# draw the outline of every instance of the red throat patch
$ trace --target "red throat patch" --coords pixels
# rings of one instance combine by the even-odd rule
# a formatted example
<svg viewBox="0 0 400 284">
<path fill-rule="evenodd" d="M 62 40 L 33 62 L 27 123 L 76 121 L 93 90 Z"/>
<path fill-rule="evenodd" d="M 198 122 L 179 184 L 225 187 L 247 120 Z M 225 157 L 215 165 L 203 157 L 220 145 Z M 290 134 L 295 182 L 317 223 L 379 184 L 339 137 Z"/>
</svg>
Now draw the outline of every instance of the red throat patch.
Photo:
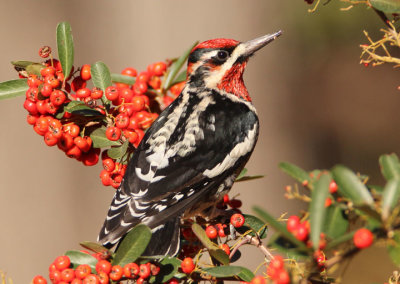
<svg viewBox="0 0 400 284">
<path fill-rule="evenodd" d="M 235 95 L 240 98 L 244 99 L 250 102 L 251 102 L 251 99 L 245 86 L 243 80 L 243 73 L 246 66 L 247 62 L 242 62 L 244 63 L 240 63 L 236 64 L 224 74 L 224 76 L 221 81 L 216 87 L 227 92 Z"/>
</svg>

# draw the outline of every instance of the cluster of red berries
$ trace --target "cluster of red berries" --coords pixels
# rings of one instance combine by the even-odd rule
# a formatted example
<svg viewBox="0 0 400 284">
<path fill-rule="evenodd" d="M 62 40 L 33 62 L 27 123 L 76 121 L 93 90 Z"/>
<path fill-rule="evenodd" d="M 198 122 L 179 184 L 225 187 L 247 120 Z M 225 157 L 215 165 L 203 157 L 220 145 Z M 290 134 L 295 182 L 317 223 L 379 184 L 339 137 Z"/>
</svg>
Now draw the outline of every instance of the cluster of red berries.
<svg viewBox="0 0 400 284">
<path fill-rule="evenodd" d="M 151 276 L 159 273 L 160 269 L 161 268 L 152 263 L 147 263 L 143 264 L 129 263 L 122 267 L 118 265 L 112 265 L 109 261 L 99 257 L 98 261 L 95 267 L 95 273 L 92 272 L 92 268 L 87 264 L 80 264 L 74 270 L 70 258 L 64 255 L 56 258 L 53 263 L 49 267 L 49 278 L 53 284 L 63 284 L 67 283 L 76 284 L 102 284 L 119 282 L 119 281 L 131 279 L 135 279 L 136 283 L 142 283 Z M 46 284 L 47 280 L 39 275 L 34 277 L 32 284 Z"/>
<path fill-rule="evenodd" d="M 272 279 L 274 284 L 289 284 L 290 282 L 290 277 L 287 271 L 285 270 L 284 265 L 284 261 L 282 257 L 278 255 L 276 255 L 271 261 L 268 266 L 267 271 L 267 275 Z"/>
<path fill-rule="evenodd" d="M 90 65 L 85 64 L 75 71 L 73 66 L 68 78 L 65 78 L 61 64 L 57 59 L 52 58 L 45 61 L 40 68 L 40 74 L 32 74 L 28 75 L 27 83 L 29 87 L 23 107 L 28 111 L 27 122 L 32 125 L 36 133 L 44 137 L 45 143 L 49 146 L 58 146 L 67 156 L 82 162 L 85 166 L 91 166 L 98 163 L 101 151 L 100 147 L 94 147 L 94 143 L 90 136 L 93 131 L 101 127 L 105 128 L 105 138 L 116 142 L 117 147 L 128 141 L 133 147 L 128 148 L 128 153 L 122 158 L 110 158 L 105 149 L 101 156 L 104 169 L 100 175 L 101 180 L 104 185 L 118 188 L 125 172 L 127 157 L 139 144 L 144 135 L 144 131 L 154 122 L 160 111 L 171 103 L 180 93 L 185 83 L 183 82 L 173 85 L 168 92 L 161 90 L 162 79 L 169 65 L 164 62 L 151 63 L 145 71 L 139 73 L 133 68 L 126 68 L 120 73 L 132 79 L 133 84 L 116 83 L 108 87 L 104 91 L 96 87 L 88 88 L 92 77 Z M 70 105 L 76 103 L 94 111 L 88 115 L 82 112 L 68 112 Z M 40 48 L 39 55 L 45 58 L 52 54 L 49 47 Z"/>
</svg>

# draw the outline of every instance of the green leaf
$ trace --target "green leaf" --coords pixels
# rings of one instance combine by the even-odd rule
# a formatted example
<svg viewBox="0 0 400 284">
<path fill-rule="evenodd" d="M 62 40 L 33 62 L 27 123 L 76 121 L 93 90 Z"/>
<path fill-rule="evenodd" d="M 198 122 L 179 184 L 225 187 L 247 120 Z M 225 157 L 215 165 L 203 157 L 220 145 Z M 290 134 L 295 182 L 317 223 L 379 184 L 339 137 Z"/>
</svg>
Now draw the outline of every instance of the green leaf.
<svg viewBox="0 0 400 284">
<path fill-rule="evenodd" d="M 400 235 L 399 231 L 395 231 L 393 239 L 388 242 L 388 252 L 393 262 L 396 266 L 400 266 Z"/>
<path fill-rule="evenodd" d="M 310 237 L 314 250 L 316 250 L 319 248 L 320 234 L 324 225 L 326 212 L 325 201 L 329 194 L 329 186 L 331 179 L 330 174 L 322 174 L 315 184 L 315 187 L 311 195 L 311 200 L 309 208 L 310 216 L 310 230 L 311 228 Z"/>
<path fill-rule="evenodd" d="M 243 168 L 239 174 L 236 178 L 236 181 L 239 180 L 245 176 L 248 171 L 247 168 Z"/>
<path fill-rule="evenodd" d="M 390 215 L 391 210 L 397 205 L 400 198 L 400 181 L 398 178 L 394 178 L 390 180 L 389 180 L 384 188 L 383 194 L 382 197 L 382 220 L 386 220 Z"/>
<path fill-rule="evenodd" d="M 234 181 L 237 182 L 247 181 L 251 180 L 258 179 L 265 177 L 262 175 L 255 175 L 253 176 L 244 176 L 238 179 L 238 178 Z"/>
<path fill-rule="evenodd" d="M 40 63 L 29 61 L 20 60 L 18 61 L 11 61 L 11 64 L 18 68 L 25 69 L 27 66 L 35 64 L 40 64 Z M 44 67 L 43 64 L 42 66 Z"/>
<path fill-rule="evenodd" d="M 110 250 L 109 250 L 100 244 L 95 242 L 85 241 L 80 243 L 81 246 L 87 249 L 97 253 L 107 254 L 111 255 L 111 254 Z"/>
<path fill-rule="evenodd" d="M 345 234 L 348 228 L 349 224 L 348 220 L 344 217 L 344 213 L 342 209 L 338 206 L 330 206 L 327 211 L 327 214 L 325 220 L 326 220 L 324 230 L 325 234 L 329 237 L 333 239 L 335 239 Z"/>
<path fill-rule="evenodd" d="M 41 75 L 40 71 L 46 66 L 44 66 L 41 64 L 33 64 L 26 66 L 26 69 L 25 67 L 26 72 L 30 75 L 35 75 L 39 76 Z"/>
<path fill-rule="evenodd" d="M 56 36 L 57 36 L 57 41 L 58 55 L 62 68 L 65 79 L 69 77 L 73 65 L 74 59 L 74 48 L 71 27 L 68 22 L 62 22 L 58 24 Z"/>
<path fill-rule="evenodd" d="M 72 101 L 65 105 L 64 109 L 66 112 L 70 112 L 70 113 L 74 111 L 80 110 L 91 109 L 91 108 L 87 106 L 84 102 L 80 101 Z"/>
<path fill-rule="evenodd" d="M 382 174 L 385 178 L 387 180 L 389 180 L 393 178 L 397 178 L 400 179 L 400 162 L 396 154 L 393 153 L 389 155 L 384 155 L 380 156 L 379 161 L 380 166 Z"/>
<path fill-rule="evenodd" d="M 160 272 L 155 277 L 151 277 L 149 282 L 152 283 L 165 283 L 174 277 L 175 277 L 176 272 L 177 273 L 181 263 L 181 261 L 176 258 L 172 257 L 165 257 L 159 264 L 160 268 Z"/>
<path fill-rule="evenodd" d="M 94 271 L 95 273 L 95 267 L 98 261 L 97 259 L 89 254 L 78 251 L 68 251 L 64 254 L 70 258 L 72 264 L 72 268 L 74 268 L 74 269 L 78 266 L 82 264 L 88 264 L 91 268 L 93 273 Z"/>
<path fill-rule="evenodd" d="M 2 82 L 0 84 L 0 100 L 2 99 L 6 99 L 24 95 L 26 94 L 26 92 L 29 88 L 27 84 L 27 79 L 15 79 L 17 80 L 13 80 Z"/>
<path fill-rule="evenodd" d="M 284 254 L 291 258 L 297 259 L 300 258 L 309 257 L 309 254 L 304 250 L 300 250 L 291 242 L 277 233 L 272 236 L 268 243 L 269 248 L 270 247 L 278 250 Z"/>
<path fill-rule="evenodd" d="M 228 265 L 229 263 L 229 256 L 221 249 L 207 237 L 207 235 L 205 231 L 201 226 L 196 223 L 195 223 L 193 224 L 192 225 L 192 230 L 197 237 L 200 241 L 209 251 L 210 255 L 220 262 L 220 263 L 224 265 Z"/>
<path fill-rule="evenodd" d="M 248 269 L 244 267 L 238 266 L 220 266 L 216 267 L 213 267 L 201 269 L 207 274 L 211 276 L 219 278 L 232 277 L 238 277 L 242 280 L 248 282 L 249 282 L 254 278 L 254 274 Z"/>
<path fill-rule="evenodd" d="M 164 91 L 169 89 L 172 86 L 179 71 L 186 61 L 191 51 L 198 43 L 199 42 L 195 42 L 191 47 L 182 54 L 171 66 L 166 76 L 166 78 L 162 87 Z"/>
<path fill-rule="evenodd" d="M 251 237 L 257 235 L 253 232 L 256 232 L 261 239 L 263 239 L 267 237 L 268 229 L 266 224 L 258 218 L 254 216 L 246 214 L 242 214 L 245 218 L 245 222 L 243 226 L 239 228 L 236 228 L 236 230 L 243 234 L 250 230 L 250 229 L 254 231 L 250 233 Z"/>
<path fill-rule="evenodd" d="M 112 82 L 117 82 L 126 84 L 131 85 L 132 85 L 136 82 L 136 78 L 129 76 L 124 75 L 115 73 L 111 73 L 111 78 Z"/>
<path fill-rule="evenodd" d="M 104 93 L 106 88 L 112 85 L 111 76 L 109 69 L 105 63 L 101 62 L 97 62 L 91 65 L 91 74 L 93 83 L 95 87 L 100 88 Z"/>
<path fill-rule="evenodd" d="M 114 147 L 110 148 L 107 152 L 108 156 L 113 159 L 117 159 L 123 157 L 126 153 L 129 145 L 129 141 L 127 139 L 122 145 L 118 147 Z"/>
<path fill-rule="evenodd" d="M 370 4 L 376 9 L 381 11 L 385 13 L 400 13 L 400 0 L 369 0 Z"/>
<path fill-rule="evenodd" d="M 267 223 L 285 238 L 292 243 L 302 250 L 307 250 L 307 248 L 304 243 L 298 240 L 288 231 L 287 230 L 285 226 L 284 226 L 268 213 L 258 207 L 253 207 L 253 209 L 256 213 L 256 214 L 260 216 L 262 220 L 263 220 Z"/>
<path fill-rule="evenodd" d="M 179 75 L 178 74 L 171 85 L 172 86 L 176 84 L 181 82 L 186 81 L 187 76 L 187 72 L 188 71 L 184 70 L 180 72 Z"/>
<path fill-rule="evenodd" d="M 151 231 L 146 225 L 142 224 L 138 224 L 127 234 L 120 244 L 118 248 L 112 261 L 112 265 L 119 265 L 123 267 L 126 263 L 135 262 L 138 257 L 144 252 L 151 238 Z"/>
<path fill-rule="evenodd" d="M 295 165 L 287 162 L 282 162 L 279 164 L 279 168 L 290 176 L 298 181 L 298 182 L 303 183 L 306 181 L 310 181 L 310 177 L 308 173 L 302 169 Z"/>
<path fill-rule="evenodd" d="M 121 142 L 117 141 L 112 141 L 107 138 L 105 132 L 106 134 L 106 129 L 105 127 L 101 127 L 96 129 L 90 134 L 90 138 L 92 139 L 94 149 L 95 148 L 103 148 L 111 146 L 116 146 L 121 145 Z"/>
<path fill-rule="evenodd" d="M 346 197 L 353 201 L 354 205 L 362 205 L 366 204 L 369 205 L 373 205 L 373 199 L 369 192 L 367 188 L 353 172 L 349 169 L 343 166 L 339 165 L 332 168 L 332 174 L 334 179 L 339 187 L 339 192 Z"/>
</svg>

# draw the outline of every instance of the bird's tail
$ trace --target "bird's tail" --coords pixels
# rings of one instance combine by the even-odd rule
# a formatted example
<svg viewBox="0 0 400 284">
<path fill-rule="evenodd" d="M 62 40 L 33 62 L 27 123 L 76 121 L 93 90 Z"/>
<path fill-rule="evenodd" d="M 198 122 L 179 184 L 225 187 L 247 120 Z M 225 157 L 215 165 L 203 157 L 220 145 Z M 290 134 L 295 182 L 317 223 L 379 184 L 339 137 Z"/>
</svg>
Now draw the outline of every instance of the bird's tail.
<svg viewBox="0 0 400 284">
<path fill-rule="evenodd" d="M 164 255 L 174 256 L 178 253 L 180 245 L 180 230 L 179 226 L 180 222 L 180 218 L 176 217 L 159 226 L 152 229 L 152 236 L 150 242 L 145 251 L 143 255 L 147 256 Z"/>
</svg>

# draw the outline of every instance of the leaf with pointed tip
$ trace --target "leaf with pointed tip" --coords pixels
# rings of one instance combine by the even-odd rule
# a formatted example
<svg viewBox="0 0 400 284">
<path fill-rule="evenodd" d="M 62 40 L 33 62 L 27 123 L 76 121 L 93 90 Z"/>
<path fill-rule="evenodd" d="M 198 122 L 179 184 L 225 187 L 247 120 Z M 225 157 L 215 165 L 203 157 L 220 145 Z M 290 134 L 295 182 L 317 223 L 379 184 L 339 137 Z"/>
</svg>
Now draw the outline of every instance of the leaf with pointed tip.
<svg viewBox="0 0 400 284">
<path fill-rule="evenodd" d="M 168 73 L 166 74 L 166 78 L 163 84 L 162 88 L 164 91 L 169 89 L 172 86 L 179 71 L 182 67 L 186 61 L 189 56 L 191 51 L 198 43 L 199 42 L 196 42 L 187 50 L 173 63 L 169 69 Z"/>
<path fill-rule="evenodd" d="M 40 63 L 29 61 L 21 60 L 17 60 L 19 61 L 11 61 L 11 64 L 18 68 L 25 69 L 27 66 L 35 64 L 40 64 Z"/>
<path fill-rule="evenodd" d="M 122 145 L 118 147 L 114 147 L 110 148 L 107 152 L 108 156 L 113 159 L 117 159 L 123 157 L 126 153 L 129 145 L 129 141 L 127 139 Z"/>
<path fill-rule="evenodd" d="M 221 249 L 207 237 L 207 235 L 205 231 L 201 226 L 196 223 L 195 223 L 193 224 L 192 225 L 192 230 L 197 237 L 200 241 L 209 251 L 210 255 L 224 265 L 228 265 L 229 263 L 229 256 Z"/>
<path fill-rule="evenodd" d="M 106 88 L 112 85 L 111 74 L 106 64 L 102 62 L 97 62 L 91 65 L 91 73 L 92 79 L 94 86 L 100 89 L 101 89 L 104 93 Z"/>
<path fill-rule="evenodd" d="M 255 232 L 256 232 L 259 238 L 262 239 L 266 238 L 268 230 L 267 225 L 263 221 L 256 217 L 251 215 L 245 214 L 242 215 L 245 217 L 245 222 L 243 226 L 235 229 L 240 233 L 243 234 L 249 231 L 250 230 L 255 231 L 250 233 L 251 236 L 256 236 Z"/>
<path fill-rule="evenodd" d="M 126 235 L 118 247 L 118 248 L 112 261 L 112 265 L 119 265 L 123 267 L 126 263 L 135 262 L 136 260 L 145 250 L 150 241 L 152 233 L 150 229 L 146 225 L 142 224 L 138 224 Z"/>
<path fill-rule="evenodd" d="M 393 263 L 398 266 L 400 266 L 400 235 L 399 231 L 396 231 L 394 234 L 393 239 L 388 242 L 388 248 L 387 246 L 388 251 Z"/>
<path fill-rule="evenodd" d="M 216 267 L 213 267 L 201 269 L 209 275 L 215 277 L 219 278 L 230 277 L 238 277 L 243 281 L 249 282 L 254 278 L 254 274 L 248 269 L 244 267 L 238 266 L 220 266 Z"/>
<path fill-rule="evenodd" d="M 344 211 L 338 206 L 331 206 L 327 208 L 326 216 L 326 220 L 323 232 L 324 231 L 326 235 L 332 239 L 335 239 L 345 234 L 348 228 L 349 224 L 348 220 L 344 217 Z"/>
<path fill-rule="evenodd" d="M 385 178 L 387 181 L 393 178 L 397 178 L 400 179 L 400 162 L 398 156 L 393 153 L 389 155 L 383 155 L 379 157 L 379 161 L 380 167 L 382 174 Z"/>
<path fill-rule="evenodd" d="M 97 259 L 89 254 L 83 252 L 77 251 L 71 251 L 73 250 L 65 252 L 67 253 L 64 254 L 69 257 L 72 265 L 72 268 L 77 268 L 78 266 L 82 264 L 86 264 L 90 266 L 92 271 L 92 272 L 96 272 L 95 267 L 98 261 Z"/>
<path fill-rule="evenodd" d="M 62 67 L 63 73 L 65 78 L 69 77 L 73 65 L 74 59 L 74 49 L 72 33 L 71 27 L 68 22 L 62 22 L 58 24 L 56 36 L 57 36 L 57 46 L 59 59 Z"/>
<path fill-rule="evenodd" d="M 136 78 L 134 77 L 124 75 L 115 73 L 111 73 L 111 81 L 114 82 L 123 83 L 125 84 L 132 85 L 136 82 Z"/>
<path fill-rule="evenodd" d="M 392 179 L 388 181 L 384 189 L 382 196 L 382 220 L 386 220 L 390 215 L 391 210 L 397 205 L 400 198 L 400 180 L 397 178 L 392 178 Z"/>
<path fill-rule="evenodd" d="M 367 188 L 353 172 L 349 169 L 341 165 L 336 165 L 332 170 L 332 174 L 334 179 L 338 185 L 338 191 L 346 197 L 350 199 L 356 205 L 364 205 L 362 204 L 373 205 L 373 199 Z"/>
<path fill-rule="evenodd" d="M 235 182 L 239 182 L 252 180 L 259 179 L 265 177 L 262 175 L 256 175 L 252 176 L 244 176 L 239 179 L 236 179 Z"/>
<path fill-rule="evenodd" d="M 400 13 L 400 0 L 369 0 L 369 3 L 376 9 L 385 13 Z"/>
<path fill-rule="evenodd" d="M 40 70 L 44 68 L 44 66 L 40 64 L 33 64 L 26 66 L 26 68 L 25 69 L 29 76 L 30 75 L 35 75 L 39 76 L 41 75 Z"/>
<path fill-rule="evenodd" d="M 5 99 L 11 98 L 24 95 L 26 94 L 26 92 L 29 88 L 27 84 L 27 79 L 15 79 L 17 80 L 13 80 L 2 82 L 0 84 L 0 100 Z"/>
<path fill-rule="evenodd" d="M 90 138 L 92 139 L 94 149 L 95 148 L 103 148 L 111 146 L 116 146 L 121 145 L 121 142 L 117 141 L 113 141 L 109 140 L 106 136 L 106 129 L 105 127 L 101 127 L 96 129 L 90 134 Z"/>
<path fill-rule="evenodd" d="M 279 164 L 279 168 L 290 176 L 298 181 L 298 182 L 303 183 L 306 181 L 310 181 L 310 177 L 308 173 L 302 169 L 295 165 L 287 162 L 282 162 Z"/>
<path fill-rule="evenodd" d="M 178 83 L 185 81 L 187 77 L 187 72 L 188 71 L 184 70 L 180 72 L 174 80 L 171 85 L 172 86 Z"/>
<path fill-rule="evenodd" d="M 111 254 L 110 250 L 109 250 L 100 244 L 95 242 L 85 241 L 80 243 L 81 246 L 87 249 L 97 253 L 108 254 L 112 255 Z"/>
</svg>

